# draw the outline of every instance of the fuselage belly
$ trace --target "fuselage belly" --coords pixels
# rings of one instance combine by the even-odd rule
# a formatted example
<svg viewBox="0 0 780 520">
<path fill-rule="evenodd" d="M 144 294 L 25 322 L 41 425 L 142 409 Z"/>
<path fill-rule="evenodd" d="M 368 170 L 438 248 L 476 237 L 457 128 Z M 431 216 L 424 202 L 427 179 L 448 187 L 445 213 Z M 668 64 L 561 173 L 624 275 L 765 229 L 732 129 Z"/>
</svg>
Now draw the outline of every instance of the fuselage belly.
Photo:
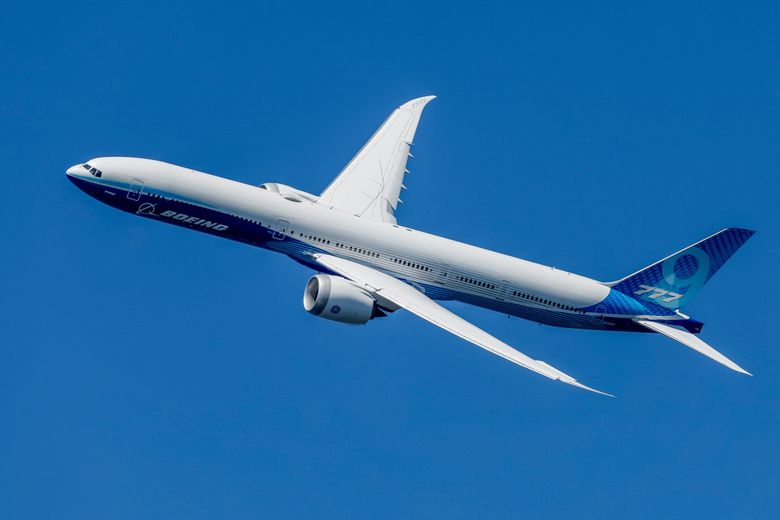
<svg viewBox="0 0 780 520">
<path fill-rule="evenodd" d="M 138 159 L 122 159 L 116 170 L 110 164 L 103 167 L 105 173 L 99 180 L 80 175 L 68 175 L 74 184 L 94 198 L 123 211 L 285 254 L 297 261 L 316 270 L 323 270 L 310 259 L 312 254 L 325 253 L 361 263 L 406 281 L 436 300 L 455 300 L 525 319 L 554 326 L 599 330 L 646 331 L 630 318 L 639 315 L 662 316 L 675 324 L 700 328 L 699 324 L 660 307 L 656 308 L 611 294 L 612 290 L 599 282 L 571 273 L 526 261 L 401 226 L 373 222 L 307 201 L 292 201 L 261 188 L 163 163 Z M 616 308 L 617 304 L 634 306 L 630 309 Z"/>
</svg>

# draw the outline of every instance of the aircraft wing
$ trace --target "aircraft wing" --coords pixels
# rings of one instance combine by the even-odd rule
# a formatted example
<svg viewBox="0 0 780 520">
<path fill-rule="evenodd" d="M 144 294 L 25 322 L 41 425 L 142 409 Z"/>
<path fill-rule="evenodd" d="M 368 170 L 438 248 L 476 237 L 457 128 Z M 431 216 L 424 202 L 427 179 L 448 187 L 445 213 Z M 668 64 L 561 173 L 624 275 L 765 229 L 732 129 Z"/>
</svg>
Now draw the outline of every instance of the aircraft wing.
<svg viewBox="0 0 780 520">
<path fill-rule="evenodd" d="M 410 149 L 423 109 L 436 96 L 428 96 L 411 100 L 395 110 L 341 172 L 320 195 L 318 203 L 355 215 L 381 222 L 396 223 L 395 212 L 398 203 Z"/>
<path fill-rule="evenodd" d="M 391 276 L 369 267 L 344 259 L 329 255 L 317 254 L 312 256 L 318 264 L 356 283 L 374 296 L 379 304 L 390 309 L 403 308 L 423 319 L 496 355 L 551 379 L 561 381 L 568 384 L 604 395 L 611 395 L 588 387 L 578 382 L 572 377 L 539 360 L 535 360 L 523 354 L 443 307 L 415 288 Z"/>
<path fill-rule="evenodd" d="M 694 335 L 681 327 L 665 324 L 644 319 L 634 319 L 635 322 L 653 331 L 668 337 L 690 348 L 735 371 L 748 375 L 752 375 L 741 367 Z"/>
</svg>

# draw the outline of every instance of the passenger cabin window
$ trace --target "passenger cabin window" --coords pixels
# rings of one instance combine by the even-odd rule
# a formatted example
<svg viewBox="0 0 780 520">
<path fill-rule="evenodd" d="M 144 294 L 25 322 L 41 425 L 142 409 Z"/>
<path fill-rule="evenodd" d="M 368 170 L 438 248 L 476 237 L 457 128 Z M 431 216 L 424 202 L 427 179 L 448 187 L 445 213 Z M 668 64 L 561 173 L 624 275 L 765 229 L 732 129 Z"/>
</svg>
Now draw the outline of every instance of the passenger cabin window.
<svg viewBox="0 0 780 520">
<path fill-rule="evenodd" d="M 512 295 L 519 298 L 543 304 L 557 307 L 558 308 L 581 314 L 585 314 L 585 311 L 576 307 L 558 302 L 540 298 L 536 296 L 527 294 L 520 291 L 515 290 L 512 291 Z"/>
<path fill-rule="evenodd" d="M 465 277 L 461 276 L 457 276 L 457 279 L 466 283 L 472 284 L 481 287 L 488 288 L 494 290 L 498 287 L 494 284 Z"/>
</svg>

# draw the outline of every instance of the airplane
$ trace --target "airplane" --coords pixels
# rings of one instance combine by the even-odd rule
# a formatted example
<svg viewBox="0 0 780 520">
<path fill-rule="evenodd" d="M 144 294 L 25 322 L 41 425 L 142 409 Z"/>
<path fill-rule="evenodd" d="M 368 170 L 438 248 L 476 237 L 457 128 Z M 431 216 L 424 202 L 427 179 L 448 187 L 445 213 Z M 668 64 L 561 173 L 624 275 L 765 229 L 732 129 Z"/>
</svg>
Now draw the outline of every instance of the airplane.
<svg viewBox="0 0 780 520">
<path fill-rule="evenodd" d="M 402 309 L 492 353 L 543 376 L 604 395 L 612 395 L 590 387 L 545 362 L 527 356 L 440 305 L 437 301 L 455 300 L 547 325 L 581 329 L 660 333 L 740 373 L 752 375 L 697 337 L 704 324 L 680 312 L 712 276 L 755 232 L 747 229 L 727 228 L 627 276 L 611 282 L 600 281 L 413 229 L 396 222 L 414 137 L 424 108 L 435 96 L 413 99 L 396 109 L 319 196 L 273 181 L 255 186 L 155 160 L 126 157 L 99 157 L 66 169 L 67 178 L 87 194 L 111 206 L 136 215 L 281 253 L 317 272 L 305 284 L 302 307 L 315 316 L 356 326 Z"/>
</svg>

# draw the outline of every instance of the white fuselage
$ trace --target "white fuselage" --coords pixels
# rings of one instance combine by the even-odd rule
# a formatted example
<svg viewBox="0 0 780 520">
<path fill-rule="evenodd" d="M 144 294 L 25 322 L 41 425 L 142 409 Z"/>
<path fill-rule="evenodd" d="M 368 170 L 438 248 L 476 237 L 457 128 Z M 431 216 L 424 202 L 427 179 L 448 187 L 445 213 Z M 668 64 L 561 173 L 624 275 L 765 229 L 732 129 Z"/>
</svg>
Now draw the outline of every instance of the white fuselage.
<svg viewBox="0 0 780 520">
<path fill-rule="evenodd" d="M 530 319 L 556 325 L 589 328 L 604 328 L 604 311 L 590 309 L 606 299 L 611 289 L 592 279 L 402 226 L 366 220 L 301 198 L 289 197 L 258 187 L 173 165 L 152 160 L 125 158 L 97 158 L 88 163 L 102 171 L 99 179 L 85 169 L 74 167 L 67 171 L 71 180 L 96 198 L 124 210 L 282 252 L 305 264 L 308 254 L 324 251 L 377 269 L 413 284 L 435 299 L 455 299 Z M 235 218 L 244 223 L 239 235 Z M 198 213 L 208 209 L 208 217 Z"/>
</svg>

